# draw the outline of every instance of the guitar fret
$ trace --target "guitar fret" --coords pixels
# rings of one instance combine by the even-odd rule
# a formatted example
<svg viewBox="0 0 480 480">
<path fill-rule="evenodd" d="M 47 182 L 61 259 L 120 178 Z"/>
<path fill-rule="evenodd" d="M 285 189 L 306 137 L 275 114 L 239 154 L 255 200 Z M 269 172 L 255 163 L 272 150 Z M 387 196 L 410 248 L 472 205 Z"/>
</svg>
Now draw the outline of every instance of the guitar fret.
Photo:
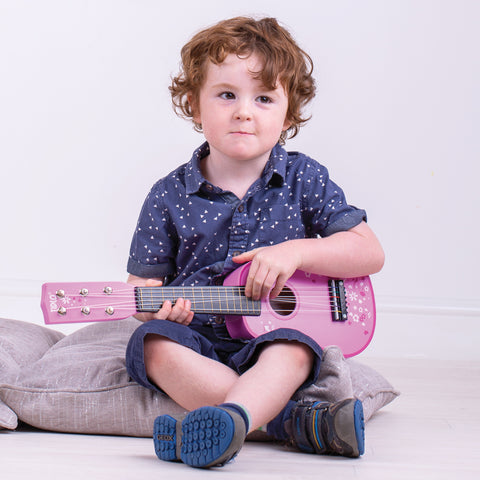
<svg viewBox="0 0 480 480">
<path fill-rule="evenodd" d="M 201 288 L 201 291 L 200 294 L 201 292 L 202 306 L 204 310 L 206 308 L 205 299 L 204 290 L 205 289 Z"/>
<path fill-rule="evenodd" d="M 222 304 L 224 307 L 227 314 L 231 312 L 229 311 L 232 311 L 232 306 L 230 301 L 229 303 L 229 299 L 234 298 L 234 294 L 233 296 L 231 289 L 227 289 L 226 292 L 226 298 L 224 298 L 224 305 Z"/>
<path fill-rule="evenodd" d="M 233 289 L 232 287 L 232 295 L 235 300 L 234 301 L 233 308 L 236 312 L 238 308 L 239 309 L 242 310 L 241 305 L 241 299 L 239 296 L 239 289 L 238 287 L 234 287 Z M 240 301 L 240 305 L 238 306 L 237 307 L 239 299 Z"/>
<path fill-rule="evenodd" d="M 239 308 L 243 310 L 247 309 L 247 314 L 248 312 L 248 300 L 245 296 L 241 294 L 241 290 L 240 287 L 237 287 L 237 295 L 239 304 Z"/>
<path fill-rule="evenodd" d="M 140 300 L 141 304 L 140 311 L 143 311 L 145 308 L 143 301 L 143 292 L 140 288 L 139 292 L 140 296 Z"/>
<path fill-rule="evenodd" d="M 233 288 L 228 290 L 226 305 L 226 309 L 227 313 L 235 312 L 236 310 L 236 301 L 237 297 L 234 289 Z"/>
<path fill-rule="evenodd" d="M 247 297 L 243 297 L 245 298 L 245 302 L 244 302 L 246 306 L 247 312 L 247 313 L 251 313 L 251 306 L 252 306 L 251 302 L 249 302 Z"/>
<path fill-rule="evenodd" d="M 251 309 L 250 311 L 250 301 L 249 303 L 247 297 L 243 297 L 245 298 L 245 306 L 247 310 L 247 314 L 250 313 Z"/>
</svg>

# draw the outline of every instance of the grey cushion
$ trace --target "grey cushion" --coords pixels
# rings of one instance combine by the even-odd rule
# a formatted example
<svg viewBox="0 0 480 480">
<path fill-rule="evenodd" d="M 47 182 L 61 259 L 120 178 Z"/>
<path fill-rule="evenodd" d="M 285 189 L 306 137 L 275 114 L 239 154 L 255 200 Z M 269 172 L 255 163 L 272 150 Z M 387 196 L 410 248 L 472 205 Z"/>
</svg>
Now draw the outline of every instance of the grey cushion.
<svg viewBox="0 0 480 480">
<path fill-rule="evenodd" d="M 17 428 L 18 422 L 18 418 L 14 411 L 12 410 L 0 400 L 0 429 L 8 429 L 12 430 Z"/>
<path fill-rule="evenodd" d="M 18 415 L 19 419 L 33 426 L 48 430 L 67 432 L 113 434 L 135 436 L 151 436 L 154 418 L 162 413 L 178 413 L 184 410 L 165 396 L 143 388 L 130 379 L 125 368 L 125 348 L 131 334 L 140 324 L 135 318 L 120 321 L 96 323 L 83 328 L 67 336 L 55 344 L 42 358 L 27 366 L 0 387 L 0 398 Z"/>
<path fill-rule="evenodd" d="M 362 401 L 365 420 L 369 420 L 375 412 L 395 399 L 400 394 L 384 377 L 372 368 L 353 359 L 345 359 L 340 349 L 334 345 L 324 349 L 319 378 L 314 384 L 296 394 L 295 399 L 300 400 L 335 402 L 343 399 L 355 397 Z"/>
<path fill-rule="evenodd" d="M 37 325 L 16 320 L 0 319 L 0 385 L 8 378 L 11 378 L 19 373 L 22 367 L 29 365 L 41 358 L 57 341 L 64 337 L 63 333 Z M 6 405 L 0 399 L 0 428 L 13 429 L 17 427 L 17 416 L 13 410 Z"/>
<path fill-rule="evenodd" d="M 55 431 L 96 434 L 113 434 L 150 437 L 154 420 L 159 415 L 181 413 L 183 409 L 166 396 L 139 386 L 129 378 L 125 366 L 125 349 L 130 336 L 140 323 L 134 317 L 124 320 L 91 324 L 57 341 L 49 348 L 44 348 L 41 355 L 33 355 L 30 363 L 25 364 L 26 357 L 14 351 L 11 356 L 22 356 L 22 368 L 13 368 L 0 380 L 0 398 L 4 403 L 4 412 L 0 407 L 0 415 L 4 415 L 6 428 L 12 428 L 13 422 L 7 418 L 15 412 L 19 419 L 38 428 Z M 380 375 L 370 368 L 351 361 L 345 361 L 338 348 L 332 347 L 325 351 L 322 375 L 315 384 L 301 394 L 316 400 L 329 399 L 333 401 L 350 396 L 357 396 L 363 400 L 367 418 L 398 395 L 392 386 Z M 9 330 L 11 347 L 25 348 L 21 342 L 17 344 L 17 337 L 25 339 L 24 330 L 30 330 L 30 325 L 19 322 L 14 329 Z"/>
</svg>

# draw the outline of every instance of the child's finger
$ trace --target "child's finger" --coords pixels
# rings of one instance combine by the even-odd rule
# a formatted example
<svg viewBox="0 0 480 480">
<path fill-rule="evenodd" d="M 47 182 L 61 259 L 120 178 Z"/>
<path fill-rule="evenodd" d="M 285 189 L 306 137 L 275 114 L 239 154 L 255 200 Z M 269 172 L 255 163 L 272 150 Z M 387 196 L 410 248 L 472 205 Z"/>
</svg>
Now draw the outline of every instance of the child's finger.
<svg viewBox="0 0 480 480">
<path fill-rule="evenodd" d="M 187 299 L 180 298 L 176 300 L 168 319 L 177 323 L 184 324 L 189 324 L 193 317 L 193 312 L 191 312 L 191 301 Z"/>
<path fill-rule="evenodd" d="M 260 247 L 240 254 L 238 255 L 233 256 L 233 261 L 236 263 L 245 263 L 251 261 L 255 256 L 258 252 L 258 251 L 263 249 L 265 247 Z"/>
<path fill-rule="evenodd" d="M 275 298 L 280 294 L 284 287 L 289 277 L 285 275 L 281 275 L 277 278 L 275 286 L 273 288 L 270 293 L 270 298 Z"/>
<path fill-rule="evenodd" d="M 161 308 L 155 313 L 154 317 L 155 319 L 164 320 L 168 319 L 168 318 L 171 313 L 172 309 L 172 305 L 170 301 L 166 300 L 167 301 L 164 301 Z"/>
</svg>

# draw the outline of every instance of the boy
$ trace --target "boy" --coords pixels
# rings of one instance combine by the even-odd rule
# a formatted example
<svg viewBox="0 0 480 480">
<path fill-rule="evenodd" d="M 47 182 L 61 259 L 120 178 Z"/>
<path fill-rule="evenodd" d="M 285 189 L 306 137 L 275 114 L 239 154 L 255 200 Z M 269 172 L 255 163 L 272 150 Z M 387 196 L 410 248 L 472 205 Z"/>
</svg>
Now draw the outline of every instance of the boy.
<svg viewBox="0 0 480 480">
<path fill-rule="evenodd" d="M 171 285 L 217 285 L 241 263 L 251 262 L 244 293 L 253 299 L 277 296 L 295 270 L 342 278 L 369 275 L 381 269 L 384 258 L 382 248 L 365 221 L 365 212 L 347 204 L 342 190 L 329 179 L 327 169 L 301 153 L 288 153 L 279 145 L 296 133 L 305 120 L 301 110 L 315 95 L 311 58 L 296 45 L 289 33 L 272 18 L 258 20 L 240 17 L 222 22 L 195 35 L 182 49 L 182 70 L 169 87 L 178 113 L 193 120 L 196 129 L 203 132 L 207 142 L 195 151 L 191 160 L 155 184 L 145 201 L 132 242 L 128 268 L 130 284 L 161 286 L 167 277 Z M 177 299 L 174 304 L 166 301 L 157 313 L 137 315 L 144 322 L 132 336 L 127 349 L 127 367 L 133 379 L 148 388 L 162 391 L 190 412 L 179 419 L 166 415 L 156 418 L 154 439 L 157 456 L 164 460 L 178 460 L 195 467 L 220 466 L 232 459 L 239 451 L 247 434 L 267 424 L 269 433 L 281 440 L 288 440 L 304 451 L 358 457 L 364 450 L 362 404 L 353 398 L 333 405 L 300 404 L 289 400 L 298 389 L 310 385 L 318 376 L 322 354 L 320 346 L 307 335 L 293 329 L 277 329 L 250 341 L 230 339 L 222 317 L 193 314 L 189 299 Z"/>
</svg>

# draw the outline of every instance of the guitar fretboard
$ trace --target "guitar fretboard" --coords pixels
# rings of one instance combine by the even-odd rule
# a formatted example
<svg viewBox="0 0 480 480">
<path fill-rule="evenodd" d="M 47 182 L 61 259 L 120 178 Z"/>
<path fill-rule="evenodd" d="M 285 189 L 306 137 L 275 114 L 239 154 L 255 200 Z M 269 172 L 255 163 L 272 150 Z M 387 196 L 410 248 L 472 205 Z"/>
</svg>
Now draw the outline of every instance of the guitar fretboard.
<svg viewBox="0 0 480 480">
<path fill-rule="evenodd" d="M 177 298 L 183 298 L 191 301 L 192 305 L 191 309 L 196 313 L 203 313 L 233 315 L 260 316 L 261 310 L 261 303 L 246 297 L 244 293 L 244 287 L 239 286 L 237 287 L 136 287 L 135 292 L 136 308 L 138 312 L 154 312 L 158 311 L 166 300 L 171 301 L 173 305 Z"/>
</svg>

